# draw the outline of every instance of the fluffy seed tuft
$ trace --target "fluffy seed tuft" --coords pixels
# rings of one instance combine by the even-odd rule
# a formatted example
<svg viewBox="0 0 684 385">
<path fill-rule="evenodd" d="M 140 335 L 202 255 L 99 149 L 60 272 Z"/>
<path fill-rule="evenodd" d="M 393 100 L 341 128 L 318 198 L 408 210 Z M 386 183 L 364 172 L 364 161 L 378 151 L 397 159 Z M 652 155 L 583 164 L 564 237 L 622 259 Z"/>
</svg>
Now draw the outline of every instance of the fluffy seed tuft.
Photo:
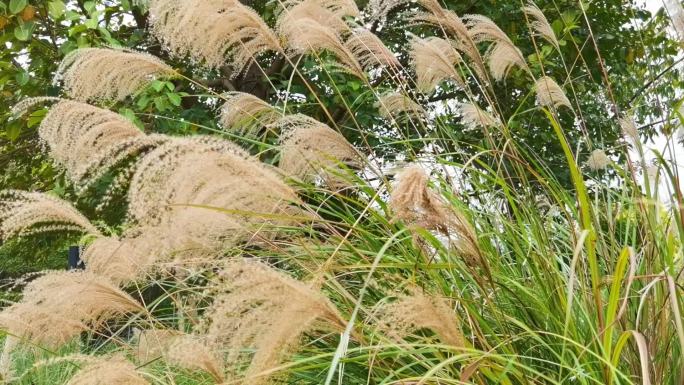
<svg viewBox="0 0 684 385">
<path fill-rule="evenodd" d="M 55 83 L 63 82 L 65 91 L 71 98 L 81 101 L 120 101 L 137 92 L 151 81 L 156 79 L 173 76 L 175 71 L 158 58 L 148 54 L 124 49 L 98 48 L 81 48 L 68 53 L 58 67 L 54 80 Z"/>
<path fill-rule="evenodd" d="M 94 235 L 100 235 L 99 230 L 84 216 L 69 203 L 58 198 L 42 193 L 13 190 L 0 191 L 0 239 L 5 241 L 13 237 L 56 231 L 77 231 Z"/>
<path fill-rule="evenodd" d="M 537 100 L 540 105 L 546 107 L 551 107 L 556 109 L 561 106 L 565 106 L 572 109 L 571 103 L 560 86 L 551 78 L 547 76 L 543 76 L 535 83 L 534 88 L 537 96 Z"/>
<path fill-rule="evenodd" d="M 230 373 L 229 379 L 242 377 L 252 384 L 263 384 L 268 380 L 268 376 L 261 373 L 267 370 L 276 367 L 285 355 L 296 347 L 302 334 L 315 330 L 342 331 L 346 325 L 334 306 L 322 293 L 304 283 L 291 278 L 261 263 L 245 260 L 238 260 L 233 262 L 220 273 L 222 283 L 220 292 L 215 297 L 215 302 L 208 311 L 208 318 L 211 322 L 207 334 L 210 342 L 225 348 L 227 352 L 227 361 L 233 363 L 232 368 L 239 368 L 241 363 L 248 368 L 242 373 Z"/>
</svg>

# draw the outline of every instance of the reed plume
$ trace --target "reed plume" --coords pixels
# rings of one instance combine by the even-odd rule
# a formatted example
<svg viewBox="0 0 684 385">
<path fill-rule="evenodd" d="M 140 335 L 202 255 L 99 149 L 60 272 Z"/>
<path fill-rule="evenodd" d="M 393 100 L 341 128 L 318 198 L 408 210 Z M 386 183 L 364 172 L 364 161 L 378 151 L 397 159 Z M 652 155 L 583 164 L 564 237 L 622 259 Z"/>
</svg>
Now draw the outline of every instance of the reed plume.
<svg viewBox="0 0 684 385">
<path fill-rule="evenodd" d="M 390 196 L 390 206 L 393 212 L 392 222 L 402 221 L 411 226 L 418 226 L 430 230 L 438 231 L 448 237 L 450 247 L 454 249 L 465 261 L 468 265 L 475 266 L 481 264 L 481 255 L 475 230 L 464 215 L 429 188 L 429 177 L 422 167 L 415 165 L 406 168 L 398 173 L 395 184 Z"/>
<path fill-rule="evenodd" d="M 277 120 L 282 115 L 279 111 L 263 100 L 251 94 L 240 92 L 230 92 L 224 95 L 226 100 L 221 108 L 220 117 L 220 123 L 224 129 L 234 134 L 249 137 L 253 137 L 258 134 L 259 129 Z"/>
<path fill-rule="evenodd" d="M 175 74 L 174 70 L 159 59 L 149 54 L 123 49 L 101 48 L 79 48 L 67 54 L 58 67 L 54 79 L 55 84 L 62 82 L 66 92 L 71 98 L 82 101 L 105 101 L 109 100 L 120 101 L 135 93 L 155 79 L 171 77 Z"/>
<path fill-rule="evenodd" d="M 146 135 L 126 118 L 110 111 L 75 101 L 61 100 L 52 106 L 40 125 L 38 132 L 41 139 L 48 147 L 50 156 L 64 167 L 68 171 L 68 175 L 79 187 L 84 188 L 100 179 L 103 175 L 134 155 L 141 153 L 166 141 L 166 137 L 159 135 Z"/>
<path fill-rule="evenodd" d="M 476 43 L 487 42 L 491 43 L 486 52 L 484 57 L 489 65 L 491 73 L 495 80 L 501 80 L 505 78 L 513 67 L 518 67 L 529 72 L 529 69 L 521 51 L 517 48 L 506 34 L 490 19 L 481 15 L 468 15 L 464 17 L 469 34 L 472 40 Z"/>
<path fill-rule="evenodd" d="M 476 105 L 472 103 L 462 103 L 458 105 L 458 110 L 462 116 L 462 123 L 469 129 L 475 129 L 479 127 L 487 128 L 488 127 L 496 127 L 501 125 L 501 122 L 496 118 L 487 112 L 481 109 Z"/>
<path fill-rule="evenodd" d="M 282 50 L 275 34 L 255 11 L 235 0 L 151 0 L 149 9 L 152 34 L 158 38 L 172 54 L 182 57 L 187 56 L 209 68 L 218 68 L 227 64 L 232 67 L 232 75 L 236 76 L 243 72 L 252 61 L 260 55 L 269 51 L 281 52 Z"/>
<path fill-rule="evenodd" d="M 586 163 L 589 168 L 594 171 L 601 170 L 605 169 L 611 162 L 610 158 L 607 155 L 604 150 L 600 149 L 593 150 L 588 158 Z"/>
<path fill-rule="evenodd" d="M 638 130 L 634 121 L 630 116 L 626 116 L 619 118 L 618 122 L 622 131 L 623 136 L 631 143 L 636 144 L 639 140 L 639 135 Z"/>
<path fill-rule="evenodd" d="M 395 56 L 373 32 L 363 28 L 356 28 L 344 44 L 355 57 L 365 71 L 369 71 L 377 67 L 385 67 L 397 69 L 402 66 Z"/>
<path fill-rule="evenodd" d="M 100 359 L 92 363 L 87 364 L 84 368 L 78 371 L 67 383 L 67 385 L 149 385 L 150 383 L 141 376 L 134 364 L 122 357 L 115 356 L 108 359 Z"/>
<path fill-rule="evenodd" d="M 0 191 L 0 239 L 6 241 L 12 237 L 21 236 L 57 231 L 76 231 L 99 236 L 99 231 L 91 222 L 69 203 L 58 198 L 42 193 L 13 190 Z"/>
<path fill-rule="evenodd" d="M 212 350 L 207 342 L 202 337 L 184 334 L 172 337 L 172 338 L 163 356 L 166 362 L 172 365 L 189 370 L 195 371 L 199 370 L 210 374 L 217 383 L 224 383 L 224 370 L 223 365 L 216 352 Z"/>
<path fill-rule="evenodd" d="M 554 31 L 544 14 L 534 3 L 531 2 L 523 8 L 523 12 L 531 19 L 530 26 L 532 28 L 534 35 L 542 38 L 554 46 L 558 50 L 560 50 L 560 46 Z"/>
<path fill-rule="evenodd" d="M 126 284 L 144 277 L 162 256 L 165 251 L 161 245 L 164 241 L 162 232 L 156 231 L 142 232 L 138 237 L 101 237 L 96 239 L 84 249 L 81 258 L 85 264 L 87 271 L 104 277 L 116 284 Z"/>
<path fill-rule="evenodd" d="M 220 273 L 221 283 L 220 290 L 207 314 L 210 321 L 207 331 L 208 340 L 227 350 L 227 361 L 232 363 L 232 368 L 239 368 L 243 363 L 246 369 L 243 373 L 230 373 L 228 380 L 241 377 L 251 384 L 264 384 L 268 379 L 268 375 L 261 373 L 275 367 L 287 353 L 295 349 L 302 335 L 315 330 L 329 330 L 340 331 L 344 329 L 345 323 L 332 303 L 317 290 L 304 283 L 291 278 L 261 263 L 247 260 L 238 260 L 231 263 Z"/>
<path fill-rule="evenodd" d="M 84 271 L 73 272 L 55 271 L 46 274 L 29 283 L 24 290 L 22 300 L 4 309 L 0 314 L 0 327 L 12 335 L 42 347 L 56 348 L 70 341 L 84 331 L 97 327 L 107 319 L 129 313 L 143 310 L 135 300 L 103 277 Z"/>
<path fill-rule="evenodd" d="M 344 181 L 335 175 L 341 163 L 351 167 L 358 167 L 360 160 L 359 155 L 355 148 L 340 134 L 321 122 L 304 115 L 298 114 L 284 117 L 274 124 L 282 131 L 280 145 L 281 149 L 279 166 L 286 174 L 310 181 L 318 177 L 323 178 L 329 185 L 338 186 L 347 185 Z"/>
<path fill-rule="evenodd" d="M 335 14 L 312 0 L 306 0 L 283 12 L 278 19 L 276 27 L 281 37 L 285 40 L 288 51 L 295 55 L 303 55 L 317 53 L 324 50 L 333 54 L 338 61 L 333 65 L 340 70 L 361 78 L 365 76 L 361 65 L 357 60 L 353 53 L 343 42 L 340 33 L 350 33 L 350 27 Z"/>
<path fill-rule="evenodd" d="M 551 78 L 547 76 L 543 76 L 536 81 L 534 88 L 537 96 L 537 100 L 540 105 L 546 107 L 551 107 L 557 109 L 561 106 L 565 106 L 572 109 L 571 103 L 560 86 Z"/>
<path fill-rule="evenodd" d="M 281 3 L 285 9 L 291 8 L 303 2 L 312 2 L 330 12 L 338 19 L 342 19 L 346 17 L 356 17 L 360 16 L 360 12 L 356 3 L 354 0 L 286 0 L 281 2 Z"/>
<path fill-rule="evenodd" d="M 425 93 L 430 92 L 443 81 L 448 80 L 452 80 L 461 87 L 465 87 L 465 83 L 456 67 L 462 62 L 461 56 L 456 49 L 453 43 L 447 40 L 436 37 L 430 37 L 423 39 L 416 36 L 411 37 L 410 54 L 416 75 L 416 84 L 419 90 Z"/>
<path fill-rule="evenodd" d="M 378 97 L 378 101 L 375 105 L 379 110 L 379 115 L 387 119 L 398 119 L 398 115 L 403 114 L 410 118 L 419 118 L 425 116 L 426 112 L 422 106 L 407 96 L 399 92 L 389 92 Z"/>
<path fill-rule="evenodd" d="M 217 383 L 224 383 L 224 368 L 218 354 L 214 351 L 205 337 L 187 334 L 175 330 L 165 329 L 151 329 L 143 331 L 140 335 L 136 350 L 136 355 L 139 362 L 144 365 L 160 358 L 169 364 L 192 371 L 199 370 L 209 373 Z"/>
<path fill-rule="evenodd" d="M 133 177 L 129 191 L 129 214 L 136 223 L 145 226 L 157 226 L 169 235 L 165 237 L 175 249 L 209 248 L 233 245 L 243 241 L 257 242 L 261 239 L 269 239 L 281 233 L 281 226 L 293 225 L 299 221 L 302 213 L 296 206 L 298 199 L 295 193 L 276 173 L 232 143 L 212 138 L 193 137 L 176 140 L 158 148 L 143 157 Z"/>
<path fill-rule="evenodd" d="M 465 339 L 459 325 L 459 319 L 448 302 L 439 297 L 425 293 L 419 289 L 413 289 L 410 294 L 401 296 L 395 301 L 381 306 L 376 316 L 380 323 L 380 327 L 391 337 L 400 340 L 420 330 L 427 329 L 433 332 L 446 344 L 461 348 L 465 346 Z"/>
</svg>

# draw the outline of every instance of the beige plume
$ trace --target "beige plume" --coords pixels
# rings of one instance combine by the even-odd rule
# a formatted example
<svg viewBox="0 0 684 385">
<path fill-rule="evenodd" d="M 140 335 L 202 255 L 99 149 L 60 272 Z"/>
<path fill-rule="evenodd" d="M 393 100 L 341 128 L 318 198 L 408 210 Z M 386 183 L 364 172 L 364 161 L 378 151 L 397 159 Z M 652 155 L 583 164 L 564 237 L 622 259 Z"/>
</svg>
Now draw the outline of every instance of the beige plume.
<svg viewBox="0 0 684 385">
<path fill-rule="evenodd" d="M 417 118 L 425 116 L 426 112 L 423 107 L 404 94 L 397 92 L 389 92 L 378 97 L 378 101 L 375 105 L 379 110 L 379 115 L 387 119 L 398 119 L 400 114 L 406 114 L 407 117 L 413 118 Z"/>
<path fill-rule="evenodd" d="M 130 157 L 161 144 L 166 141 L 166 137 L 159 135 L 148 136 L 121 115 L 83 103 L 61 99 L 58 103 L 54 104 L 43 120 L 38 130 L 40 138 L 48 147 L 50 156 L 65 167 L 70 178 L 81 187 L 92 184 L 114 167 Z"/>
<path fill-rule="evenodd" d="M 359 154 L 355 149 L 343 136 L 326 125 L 305 115 L 297 114 L 284 117 L 274 124 L 281 132 L 281 148 L 279 168 L 287 174 L 304 180 L 311 181 L 320 176 L 330 185 L 338 187 L 345 185 L 344 181 L 335 175 L 337 168 L 341 162 L 351 167 L 357 167 L 360 161 Z"/>
<path fill-rule="evenodd" d="M 475 129 L 481 127 L 485 127 L 483 128 L 500 126 L 501 124 L 499 120 L 480 108 L 476 105 L 472 103 L 462 103 L 457 107 L 462 116 L 462 122 L 468 129 Z"/>
<path fill-rule="evenodd" d="M 261 263 L 247 260 L 237 260 L 220 273 L 222 284 L 213 304 L 207 313 L 210 324 L 207 332 L 210 341 L 224 348 L 227 353 L 227 361 L 232 363 L 232 368 L 239 368 L 243 362 L 247 368 L 244 373 L 229 373 L 236 378 L 242 377 L 252 384 L 262 384 L 267 382 L 269 376 L 260 374 L 277 366 L 285 354 L 296 347 L 302 334 L 316 330 L 333 330 L 341 333 L 346 324 L 332 303 L 320 292 L 304 283 L 291 278 Z"/>
<path fill-rule="evenodd" d="M 104 320 L 128 313 L 142 311 L 142 307 L 131 297 L 103 277 L 82 271 L 74 272 L 55 271 L 38 278 L 28 284 L 24 291 L 22 300 L 4 309 L 0 314 L 0 326 L 9 333 L 19 338 L 28 340 L 42 347 L 56 348 L 70 341 L 84 331 L 97 328 Z"/>
<path fill-rule="evenodd" d="M 444 80 L 452 80 L 461 87 L 465 87 L 464 81 L 456 67 L 461 63 L 462 59 L 452 42 L 436 37 L 429 37 L 424 39 L 415 36 L 411 38 L 410 53 L 416 75 L 416 83 L 420 92 L 430 92 Z"/>
<path fill-rule="evenodd" d="M 409 225 L 437 231 L 449 237 L 449 245 L 471 266 L 479 265 L 481 261 L 477 233 L 466 217 L 429 187 L 429 176 L 422 167 L 415 165 L 406 168 L 398 173 L 390 197 L 390 207 L 394 213 L 392 221 L 402 221 Z"/>
<path fill-rule="evenodd" d="M 402 66 L 394 55 L 375 34 L 368 30 L 360 28 L 354 30 L 352 35 L 348 39 L 345 44 L 349 51 L 355 56 L 357 60 L 366 71 L 373 69 L 380 66 L 385 67 L 398 68 Z"/>
<path fill-rule="evenodd" d="M 428 329 L 432 331 L 446 344 L 456 347 L 464 347 L 465 339 L 460 328 L 459 319 L 447 301 L 439 297 L 425 293 L 421 290 L 415 289 L 408 295 L 402 295 L 395 301 L 380 307 L 379 312 L 375 315 L 380 322 L 380 328 L 394 338 L 400 340 L 421 329 Z"/>
<path fill-rule="evenodd" d="M 193 137 L 175 140 L 145 155 L 139 162 L 129 190 L 129 214 L 136 223 L 145 226 L 157 226 L 168 234 L 165 238 L 172 249 L 194 249 L 227 247 L 242 242 L 256 243 L 263 239 L 270 239 L 280 234 L 283 226 L 291 226 L 301 220 L 303 213 L 296 208 L 298 200 L 296 193 L 272 170 L 232 143 L 211 137 Z"/>
<path fill-rule="evenodd" d="M 340 70 L 361 78 L 365 76 L 361 65 L 350 50 L 342 41 L 340 33 L 351 31 L 346 23 L 333 13 L 329 11 L 319 4 L 312 0 L 302 2 L 291 8 L 283 11 L 278 20 L 276 28 L 286 43 L 287 48 L 291 53 L 301 55 L 315 53 L 326 49 L 335 56 L 338 61 L 335 65 Z"/>
<path fill-rule="evenodd" d="M 561 106 L 565 106 L 572 109 L 571 103 L 560 86 L 551 78 L 547 76 L 543 76 L 536 81 L 534 88 L 537 96 L 537 100 L 540 105 L 546 107 L 552 107 L 557 109 Z"/>
<path fill-rule="evenodd" d="M 228 131 L 237 135 L 252 137 L 258 134 L 259 129 L 267 125 L 272 123 L 282 115 L 279 111 L 269 104 L 261 99 L 251 94 L 240 92 L 229 92 L 223 96 L 226 101 L 221 108 L 220 117 L 220 122 L 223 128 Z"/>
<path fill-rule="evenodd" d="M 193 60 L 210 68 L 218 68 L 228 64 L 233 68 L 233 77 L 242 73 L 255 58 L 268 51 L 282 52 L 277 38 L 273 32 L 255 11 L 236 0 L 150 0 L 149 11 L 153 34 L 176 56 L 190 56 Z"/>
<path fill-rule="evenodd" d="M 107 359 L 100 359 L 92 363 L 87 364 L 80 370 L 68 381 L 66 385 L 149 385 L 150 383 L 141 376 L 134 364 L 122 357 L 114 357 Z"/>
<path fill-rule="evenodd" d="M 164 359 L 170 364 L 179 367 L 190 370 L 200 370 L 210 374 L 217 383 L 222 383 L 224 380 L 224 370 L 223 365 L 218 357 L 218 354 L 212 350 L 206 340 L 202 337 L 184 334 L 173 337 L 169 343 L 167 348 L 163 355 Z"/>
<path fill-rule="evenodd" d="M 528 17 L 532 19 L 530 25 L 534 32 L 535 36 L 538 36 L 544 39 L 553 45 L 556 49 L 560 49 L 558 41 L 552 27 L 541 10 L 533 3 L 531 2 L 522 9 Z"/>
<path fill-rule="evenodd" d="M 13 237 L 56 231 L 76 231 L 96 235 L 100 234 L 99 230 L 84 216 L 69 203 L 58 198 L 42 193 L 13 190 L 0 191 L 0 238 L 5 241 Z"/>
<path fill-rule="evenodd" d="M 444 10 L 438 13 L 424 12 L 419 12 L 412 15 L 411 19 L 411 23 L 416 25 L 427 24 L 437 26 L 453 39 L 452 41 L 455 48 L 464 53 L 465 57 L 467 57 L 474 66 L 472 67 L 476 75 L 483 81 L 487 81 L 485 64 L 476 43 L 472 38 L 464 21 L 455 13 L 451 11 Z"/>
<path fill-rule="evenodd" d="M 218 354 L 204 336 L 186 334 L 175 330 L 163 329 L 152 329 L 143 331 L 140 336 L 136 350 L 137 359 L 143 365 L 161 358 L 169 364 L 192 371 L 199 370 L 210 374 L 217 383 L 222 383 L 224 379 L 224 368 Z"/>
<path fill-rule="evenodd" d="M 623 116 L 625 117 L 619 118 L 618 122 L 621 128 L 622 132 L 626 139 L 633 143 L 637 143 L 639 140 L 639 135 L 638 130 L 634 121 L 632 117 L 628 116 Z"/>
<path fill-rule="evenodd" d="M 356 17 L 360 16 L 360 12 L 356 3 L 354 0 L 286 0 L 281 2 L 281 3 L 285 9 L 291 8 L 303 2 L 311 2 L 319 6 L 332 13 L 336 18 L 341 19 L 348 17 Z"/>
<path fill-rule="evenodd" d="M 604 150 L 600 149 L 593 150 L 588 158 L 586 163 L 589 168 L 594 171 L 601 170 L 605 169 L 611 162 L 610 158 L 607 155 Z"/>
<path fill-rule="evenodd" d="M 495 80 L 501 80 L 507 76 L 511 69 L 516 66 L 529 72 L 529 69 L 521 52 L 513 43 L 507 35 L 490 19 L 481 15 L 468 15 L 464 17 L 469 34 L 475 43 L 487 42 L 491 43 L 485 55 L 485 59 L 489 65 L 491 73 Z"/>
<path fill-rule="evenodd" d="M 81 48 L 68 53 L 58 67 L 54 79 L 55 83 L 62 82 L 66 92 L 71 98 L 82 101 L 105 101 L 110 100 L 119 101 L 135 93 L 155 79 L 174 76 L 175 71 L 159 59 L 149 54 L 122 49 L 92 48 Z"/>
</svg>

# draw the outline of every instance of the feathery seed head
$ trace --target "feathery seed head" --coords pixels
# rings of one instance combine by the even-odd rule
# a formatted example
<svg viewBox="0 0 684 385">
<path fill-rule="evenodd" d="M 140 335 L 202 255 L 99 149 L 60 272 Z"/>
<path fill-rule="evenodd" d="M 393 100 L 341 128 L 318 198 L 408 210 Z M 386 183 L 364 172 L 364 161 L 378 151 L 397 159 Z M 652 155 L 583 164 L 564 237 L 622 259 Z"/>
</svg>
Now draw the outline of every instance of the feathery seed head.
<svg viewBox="0 0 684 385">
<path fill-rule="evenodd" d="M 556 109 L 561 106 L 565 106 L 572 109 L 571 103 L 560 86 L 551 78 L 547 76 L 543 76 L 536 81 L 534 88 L 537 96 L 537 100 L 540 105 L 546 107 L 551 107 Z"/>
<path fill-rule="evenodd" d="M 554 31 L 544 14 L 532 1 L 528 5 L 523 8 L 524 13 L 531 19 L 530 25 L 535 35 L 544 39 L 554 46 L 556 49 L 560 49 L 560 47 Z"/>
<path fill-rule="evenodd" d="M 435 230 L 449 237 L 449 245 L 470 265 L 480 264 L 480 254 L 477 235 L 474 229 L 465 216 L 453 207 L 440 196 L 429 188 L 429 176 L 422 167 L 415 165 L 406 168 L 397 175 L 396 182 L 391 193 L 389 203 L 394 213 L 392 221 L 403 221 L 408 225 L 414 225 L 430 230 Z"/>
<path fill-rule="evenodd" d="M 0 239 L 5 241 L 13 237 L 55 231 L 77 231 L 96 235 L 100 234 L 99 230 L 85 217 L 69 203 L 58 198 L 42 193 L 13 190 L 0 191 Z"/>
<path fill-rule="evenodd" d="M 315 330 L 329 330 L 340 331 L 344 329 L 345 323 L 332 303 L 320 292 L 304 283 L 291 278 L 261 263 L 247 260 L 237 260 L 228 265 L 220 274 L 222 283 L 221 290 L 215 297 L 215 302 L 208 311 L 208 318 L 211 322 L 207 333 L 209 341 L 225 348 L 227 352 L 227 361 L 233 363 L 233 368 L 241 367 L 240 363 L 246 364 L 247 368 L 244 373 L 230 373 L 232 377 L 242 377 L 249 380 L 250 384 L 261 384 L 267 381 L 267 376 L 259 374 L 278 365 L 285 354 L 295 348 L 302 334 Z M 248 346 L 254 354 L 245 352 Z"/>
<path fill-rule="evenodd" d="M 236 0 L 150 0 L 149 11 L 153 34 L 176 56 L 188 56 L 209 68 L 219 68 L 228 62 L 233 69 L 233 77 L 243 72 L 256 57 L 267 51 L 282 51 L 277 38 L 258 13 Z"/>
<path fill-rule="evenodd" d="M 352 34 L 348 39 L 345 44 L 349 51 L 355 56 L 357 60 L 366 71 L 373 69 L 379 66 L 394 68 L 398 68 L 402 66 L 394 55 L 375 34 L 368 30 L 362 28 L 354 29 Z"/>
<path fill-rule="evenodd" d="M 590 169 L 595 171 L 604 169 L 611 163 L 610 159 L 605 152 L 601 149 L 594 149 L 587 160 L 587 165 Z"/>
<path fill-rule="evenodd" d="M 68 53 L 58 67 L 54 80 L 55 83 L 63 82 L 66 93 L 74 99 L 82 101 L 104 101 L 111 100 L 118 101 L 122 100 L 138 91 L 154 79 L 173 76 L 175 71 L 158 58 L 148 54 L 125 49 L 99 48 L 81 48 Z"/>
<path fill-rule="evenodd" d="M 147 136 L 128 120 L 122 116 L 113 112 L 75 101 L 61 100 L 52 107 L 41 123 L 38 131 L 41 139 L 47 146 L 51 157 L 66 168 L 70 178 L 82 188 L 95 182 L 108 171 L 132 156 L 164 142 L 166 137 L 159 135 Z"/>
<path fill-rule="evenodd" d="M 260 128 L 272 123 L 281 116 L 280 112 L 269 104 L 256 96 L 247 93 L 239 92 L 230 92 L 224 95 L 227 100 L 221 108 L 220 118 L 220 122 L 223 128 L 228 131 L 239 135 L 252 137 L 257 134 Z"/>
<path fill-rule="evenodd" d="M 379 115 L 386 119 L 398 119 L 398 114 L 406 114 L 407 117 L 412 118 L 417 118 L 425 116 L 426 112 L 421 105 L 414 101 L 406 95 L 399 92 L 390 92 L 379 96 L 379 98 L 375 105 L 379 110 Z"/>
<path fill-rule="evenodd" d="M 149 385 L 149 382 L 144 379 L 137 371 L 135 365 L 122 357 L 113 357 L 106 360 L 102 359 L 87 365 L 73 376 L 67 383 L 68 385 Z"/>
<path fill-rule="evenodd" d="M 423 329 L 431 330 L 445 343 L 457 347 L 464 347 L 465 339 L 458 324 L 459 319 L 447 302 L 439 297 L 427 294 L 418 289 L 413 289 L 409 295 L 402 295 L 395 301 L 380 307 L 377 317 L 381 322 L 380 326 L 388 335 L 400 340 L 417 331 Z"/>
<path fill-rule="evenodd" d="M 443 81 L 448 79 L 453 81 L 460 86 L 465 87 L 464 82 L 456 67 L 462 60 L 461 56 L 452 42 L 436 37 L 429 37 L 425 39 L 414 36 L 411 39 L 410 54 L 417 78 L 416 83 L 420 92 L 430 92 Z"/>
<path fill-rule="evenodd" d="M 298 200 L 296 193 L 272 170 L 232 143 L 214 138 L 191 137 L 175 140 L 150 152 L 140 161 L 129 190 L 129 214 L 138 224 L 157 226 L 167 234 L 164 239 L 172 250 L 181 250 L 210 248 L 218 248 L 245 241 L 257 242 L 261 239 L 269 239 L 281 234 L 281 227 L 299 222 L 294 217 L 303 215 L 296 207 Z"/>
<path fill-rule="evenodd" d="M 474 129 L 480 127 L 485 127 L 483 128 L 500 126 L 501 124 L 499 120 L 480 108 L 476 105 L 472 103 L 462 103 L 457 107 L 462 116 L 462 121 L 465 126 L 470 129 Z"/>
<path fill-rule="evenodd" d="M 359 154 L 355 149 L 343 136 L 326 125 L 305 115 L 297 114 L 284 117 L 274 124 L 281 132 L 281 148 L 279 168 L 289 175 L 310 181 L 317 177 L 321 177 L 330 185 L 342 185 L 346 184 L 336 175 L 335 170 L 341 162 L 351 167 L 357 167 L 360 162 Z"/>
<path fill-rule="evenodd" d="M 495 80 L 503 80 L 507 75 L 514 66 L 529 71 L 526 61 L 521 52 L 513 43 L 503 30 L 502 30 L 490 19 L 481 15 L 467 15 L 464 17 L 468 30 L 468 34 L 475 43 L 487 42 L 491 43 L 485 54 L 485 59 L 489 65 L 491 73 Z"/>
<path fill-rule="evenodd" d="M 634 121 L 630 116 L 625 116 L 620 118 L 619 119 L 619 124 L 622 130 L 622 132 L 626 139 L 633 143 L 637 143 L 639 140 L 639 135 L 638 130 Z"/>
<path fill-rule="evenodd" d="M 4 309 L 0 314 L 0 326 L 10 334 L 29 340 L 41 346 L 52 347 L 59 347 L 90 328 L 95 328 L 105 320 L 112 317 L 142 310 L 141 306 L 131 297 L 103 277 L 84 271 L 71 272 L 58 271 L 47 274 L 29 283 L 24 291 L 22 300 Z"/>
</svg>

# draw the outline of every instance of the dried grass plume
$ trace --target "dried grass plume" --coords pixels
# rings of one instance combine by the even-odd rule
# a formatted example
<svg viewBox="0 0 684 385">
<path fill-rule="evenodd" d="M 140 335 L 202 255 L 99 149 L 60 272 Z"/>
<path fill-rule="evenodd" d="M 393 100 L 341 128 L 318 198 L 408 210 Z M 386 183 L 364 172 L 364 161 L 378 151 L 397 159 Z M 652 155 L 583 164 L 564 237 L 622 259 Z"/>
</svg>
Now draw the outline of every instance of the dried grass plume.
<svg viewBox="0 0 684 385">
<path fill-rule="evenodd" d="M 416 75 L 416 83 L 419 90 L 423 92 L 430 92 L 443 81 L 448 79 L 453 81 L 462 88 L 466 86 L 457 68 L 462 59 L 453 43 L 447 40 L 436 37 L 430 37 L 423 39 L 415 36 L 411 38 L 410 54 Z"/>
<path fill-rule="evenodd" d="M 257 12 L 235 0 L 149 0 L 149 12 L 153 35 L 157 37 L 172 54 L 182 57 L 188 55 L 195 61 L 209 68 L 219 68 L 227 64 L 232 68 L 232 75 L 236 76 L 243 72 L 256 57 L 268 51 L 282 52 L 282 49 L 276 36 Z"/>
<path fill-rule="evenodd" d="M 67 383 L 67 385 L 148 385 L 151 384 L 141 376 L 134 364 L 122 357 L 113 357 L 106 360 L 102 359 L 88 364 L 74 375 Z"/>
<path fill-rule="evenodd" d="M 551 78 L 547 76 L 543 76 L 536 81 L 534 88 L 537 96 L 537 100 L 540 105 L 546 107 L 551 107 L 556 109 L 563 106 L 573 109 L 570 101 L 565 94 L 562 88 Z"/>
<path fill-rule="evenodd" d="M 339 172 L 338 167 L 341 163 L 351 167 L 358 167 L 360 160 L 359 153 L 343 136 L 326 125 L 305 115 L 297 114 L 284 117 L 275 124 L 281 131 L 281 148 L 279 168 L 287 174 L 305 180 L 313 181 L 316 177 L 320 177 L 330 184 L 336 185 L 345 183 L 335 175 Z"/>
<path fill-rule="evenodd" d="M 245 260 L 237 260 L 229 265 L 220 275 L 223 283 L 207 315 L 210 322 L 207 333 L 210 341 L 224 348 L 227 353 L 227 361 L 232 363 L 232 368 L 238 368 L 242 362 L 248 368 L 242 373 L 229 373 L 228 380 L 243 378 L 251 384 L 264 384 L 269 376 L 261 373 L 277 366 L 288 352 L 292 351 L 298 344 L 302 335 L 315 330 L 340 331 L 344 329 L 345 323 L 331 302 L 315 288 L 291 278 L 261 263 Z"/>
<path fill-rule="evenodd" d="M 523 8 L 524 13 L 531 19 L 530 26 L 534 32 L 534 35 L 543 38 L 551 44 L 558 50 L 560 50 L 559 43 L 552 27 L 541 10 L 533 3 L 531 2 Z"/>
<path fill-rule="evenodd" d="M 392 337 L 400 340 L 413 333 L 422 329 L 428 329 L 434 332 L 444 343 L 457 347 L 465 347 L 465 339 L 459 325 L 459 318 L 445 300 L 439 297 L 427 294 L 418 289 L 414 289 L 409 295 L 403 295 L 395 301 L 381 307 L 376 315 L 380 323 L 381 328 Z"/>
<path fill-rule="evenodd" d="M 5 241 L 13 237 L 56 231 L 75 231 L 95 235 L 100 235 L 99 230 L 84 216 L 69 203 L 58 198 L 42 193 L 13 190 L 0 191 L 0 238 Z"/>
<path fill-rule="evenodd" d="M 158 58 L 148 54 L 124 49 L 98 48 L 82 48 L 73 51 L 66 55 L 57 69 L 54 81 L 56 83 L 62 82 L 66 92 L 71 98 L 82 101 L 119 101 L 137 92 L 154 79 L 174 76 L 175 71 Z"/>
</svg>

